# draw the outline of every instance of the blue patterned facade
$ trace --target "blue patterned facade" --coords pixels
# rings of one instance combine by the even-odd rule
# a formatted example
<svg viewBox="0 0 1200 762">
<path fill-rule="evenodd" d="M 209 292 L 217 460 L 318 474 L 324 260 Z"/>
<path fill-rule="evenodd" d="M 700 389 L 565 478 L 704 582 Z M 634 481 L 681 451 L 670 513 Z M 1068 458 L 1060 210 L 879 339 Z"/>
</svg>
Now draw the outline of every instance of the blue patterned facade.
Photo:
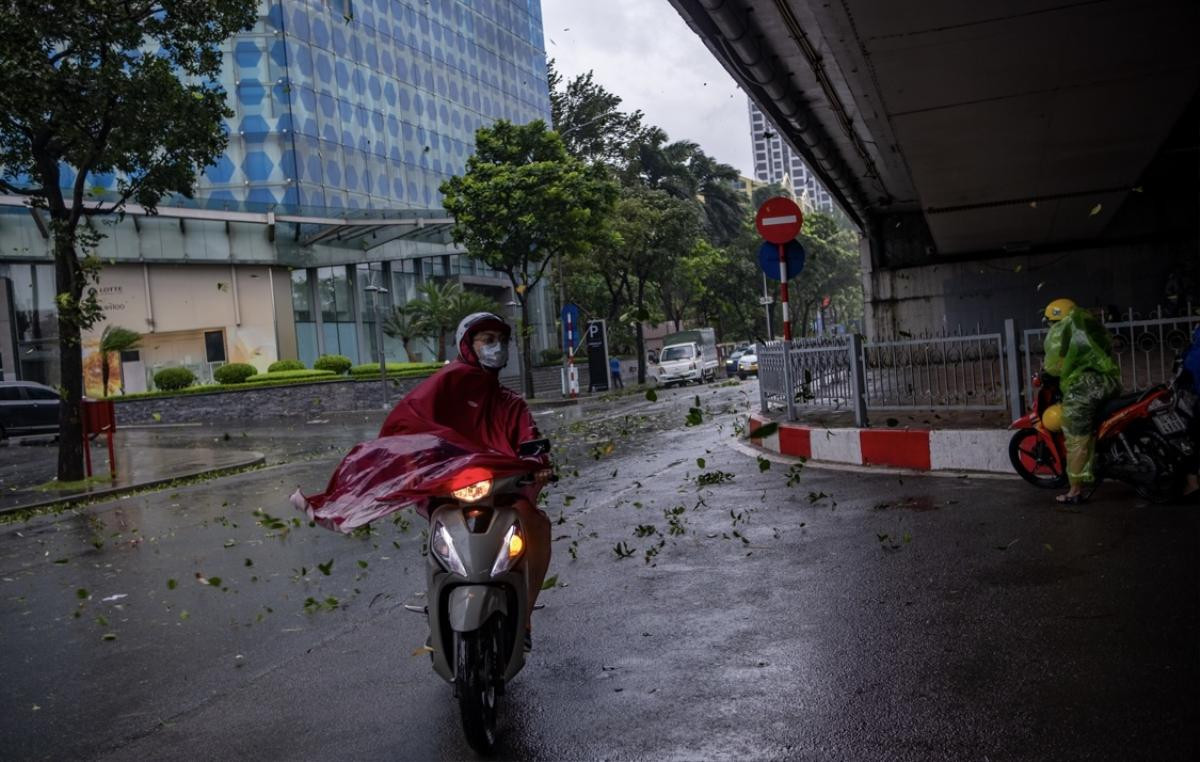
<svg viewBox="0 0 1200 762">
<path fill-rule="evenodd" d="M 473 148 L 474 130 L 501 117 L 519 123 L 550 118 L 540 0 L 272 0 L 261 4 L 259 24 L 226 45 L 225 86 L 236 114 L 229 123 L 230 143 L 225 157 L 205 171 L 199 194 L 214 201 L 320 209 L 430 209 L 440 204 L 439 184 L 462 171 Z"/>
</svg>

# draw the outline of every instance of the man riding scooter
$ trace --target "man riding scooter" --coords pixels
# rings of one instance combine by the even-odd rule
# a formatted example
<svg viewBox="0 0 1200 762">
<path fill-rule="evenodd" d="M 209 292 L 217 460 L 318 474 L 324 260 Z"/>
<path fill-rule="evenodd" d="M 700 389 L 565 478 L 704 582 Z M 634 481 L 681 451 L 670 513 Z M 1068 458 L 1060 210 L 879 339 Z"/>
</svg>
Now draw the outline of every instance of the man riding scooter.
<svg viewBox="0 0 1200 762">
<path fill-rule="evenodd" d="M 1058 378 L 1063 397 L 1062 408 L 1063 427 L 1067 458 L 1067 474 L 1070 487 L 1068 492 L 1055 498 L 1060 504 L 1078 504 L 1084 501 L 1084 488 L 1094 482 L 1095 427 L 1104 403 L 1120 393 L 1120 371 L 1114 359 L 1108 332 L 1096 318 L 1069 299 L 1056 299 L 1045 308 L 1044 317 L 1051 324 L 1044 343 L 1045 351 L 1044 372 Z"/>
</svg>

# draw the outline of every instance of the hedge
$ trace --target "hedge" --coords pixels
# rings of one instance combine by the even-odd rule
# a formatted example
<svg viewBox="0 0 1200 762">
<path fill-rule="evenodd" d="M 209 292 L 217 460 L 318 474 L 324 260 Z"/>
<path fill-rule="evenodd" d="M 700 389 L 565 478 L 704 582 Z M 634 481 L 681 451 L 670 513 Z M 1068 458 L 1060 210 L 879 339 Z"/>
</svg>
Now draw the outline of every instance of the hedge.
<svg viewBox="0 0 1200 762">
<path fill-rule="evenodd" d="M 214 380 L 218 383 L 223 384 L 237 384 L 245 382 L 249 378 L 257 374 L 257 370 L 254 366 L 244 363 L 231 363 L 216 368 L 213 373 Z"/>
<path fill-rule="evenodd" d="M 275 381 L 291 381 L 304 380 L 327 379 L 336 377 L 338 374 L 331 370 L 304 369 L 302 370 L 289 370 L 259 374 L 249 378 L 248 382 L 252 384 Z"/>
<path fill-rule="evenodd" d="M 172 391 L 192 386 L 196 380 L 195 374 L 186 367 L 169 367 L 156 372 L 153 377 L 154 384 L 159 390 Z"/>
<path fill-rule="evenodd" d="M 267 371 L 273 373 L 282 371 L 301 370 L 307 369 L 304 363 L 298 360 L 285 359 L 274 362 L 269 365 Z"/>
<path fill-rule="evenodd" d="M 313 369 L 332 371 L 338 374 L 344 374 L 352 367 L 353 363 L 348 357 L 341 355 L 322 355 L 314 362 Z"/>
<path fill-rule="evenodd" d="M 388 376 L 399 375 L 403 376 L 422 375 L 429 375 L 444 366 L 440 363 L 411 363 L 387 362 L 386 367 Z M 356 378 L 379 376 L 380 372 L 378 363 L 367 363 L 354 366 L 348 371 L 350 376 Z"/>
</svg>

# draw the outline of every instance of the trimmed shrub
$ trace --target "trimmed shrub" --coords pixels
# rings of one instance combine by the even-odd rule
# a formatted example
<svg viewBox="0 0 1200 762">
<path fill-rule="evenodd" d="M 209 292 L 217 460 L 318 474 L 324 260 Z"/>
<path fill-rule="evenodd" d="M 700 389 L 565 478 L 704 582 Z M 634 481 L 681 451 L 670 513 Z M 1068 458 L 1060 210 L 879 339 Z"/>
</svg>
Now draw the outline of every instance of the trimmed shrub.
<svg viewBox="0 0 1200 762">
<path fill-rule="evenodd" d="M 332 370 L 306 369 L 300 369 L 265 373 L 256 375 L 248 379 L 248 383 L 254 383 L 278 381 L 291 381 L 310 380 L 331 379 L 340 375 Z"/>
<path fill-rule="evenodd" d="M 170 391 L 182 389 L 192 386 L 196 381 L 196 375 L 186 367 L 167 367 L 154 374 L 153 381 L 156 388 L 165 391 Z"/>
<path fill-rule="evenodd" d="M 321 355 L 314 363 L 313 370 L 321 370 L 332 371 L 337 374 L 344 374 L 351 368 L 353 363 L 348 357 L 341 355 Z"/>
<path fill-rule="evenodd" d="M 563 357 L 563 353 L 561 350 L 552 348 L 543 350 L 541 354 L 543 363 L 545 365 L 553 365 L 562 361 Z"/>
<path fill-rule="evenodd" d="M 257 374 L 257 369 L 250 364 L 242 363 L 233 363 L 219 366 L 213 373 L 214 380 L 218 383 L 223 384 L 237 384 L 245 382 L 248 378 Z"/>
<path fill-rule="evenodd" d="M 305 370 L 306 366 L 299 360 L 284 359 L 286 360 L 279 360 L 269 365 L 267 370 L 271 373 L 283 371 L 301 370 Z"/>
<path fill-rule="evenodd" d="M 388 362 L 386 368 L 389 376 L 398 375 L 428 375 L 443 367 L 441 363 L 410 363 Z M 367 363 L 354 366 L 349 370 L 349 375 L 356 378 L 373 377 L 378 377 L 380 372 L 378 363 Z"/>
</svg>

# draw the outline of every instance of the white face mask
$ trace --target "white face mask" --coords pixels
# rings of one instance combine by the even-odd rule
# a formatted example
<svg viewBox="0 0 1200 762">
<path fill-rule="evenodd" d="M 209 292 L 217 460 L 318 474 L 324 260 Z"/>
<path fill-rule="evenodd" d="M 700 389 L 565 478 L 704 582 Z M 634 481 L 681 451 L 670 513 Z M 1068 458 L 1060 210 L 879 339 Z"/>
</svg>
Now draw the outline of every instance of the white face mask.
<svg viewBox="0 0 1200 762">
<path fill-rule="evenodd" d="M 500 369 L 506 366 L 508 359 L 508 350 L 506 345 L 496 341 L 495 343 L 487 344 L 476 351 L 481 365 L 486 368 L 495 369 Z"/>
</svg>

